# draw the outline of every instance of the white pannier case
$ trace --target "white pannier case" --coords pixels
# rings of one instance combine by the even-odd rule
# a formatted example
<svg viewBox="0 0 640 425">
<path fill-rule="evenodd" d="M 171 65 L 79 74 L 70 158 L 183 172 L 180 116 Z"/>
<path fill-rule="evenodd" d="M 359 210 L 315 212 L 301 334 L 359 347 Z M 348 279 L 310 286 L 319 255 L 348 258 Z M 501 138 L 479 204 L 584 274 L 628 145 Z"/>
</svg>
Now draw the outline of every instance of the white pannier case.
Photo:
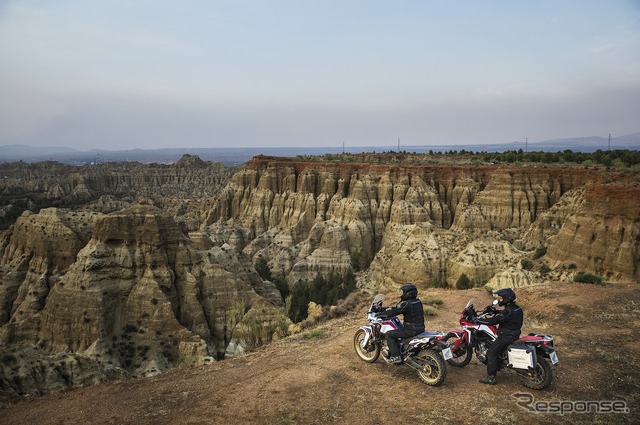
<svg viewBox="0 0 640 425">
<path fill-rule="evenodd" d="M 508 363 L 508 367 L 516 369 L 520 369 L 529 370 L 534 369 L 536 364 L 536 357 L 535 348 L 522 345 L 512 345 L 507 348 L 509 362 Z"/>
</svg>

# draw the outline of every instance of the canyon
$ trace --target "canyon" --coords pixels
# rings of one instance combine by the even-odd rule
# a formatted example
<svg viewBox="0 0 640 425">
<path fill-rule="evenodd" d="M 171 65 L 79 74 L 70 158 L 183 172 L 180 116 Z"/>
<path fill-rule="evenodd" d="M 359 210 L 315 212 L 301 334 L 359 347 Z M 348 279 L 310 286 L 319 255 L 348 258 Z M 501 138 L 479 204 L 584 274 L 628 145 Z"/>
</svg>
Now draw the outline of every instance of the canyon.
<svg viewBox="0 0 640 425">
<path fill-rule="evenodd" d="M 274 283 L 260 277 L 254 265 L 259 258 L 267 262 L 272 275 L 292 286 L 321 274 L 356 272 L 359 293 L 391 292 L 407 281 L 416 284 L 421 291 L 433 287 L 455 289 L 459 277 L 465 274 L 476 288 L 530 287 L 551 282 L 571 282 L 576 273 L 593 273 L 612 283 L 640 282 L 640 182 L 637 175 L 596 166 L 521 164 L 411 164 L 383 154 L 375 161 L 352 154 L 334 162 L 316 158 L 256 156 L 241 167 L 226 167 L 187 155 L 173 165 L 118 163 L 73 168 L 55 163 L 2 165 L 0 216 L 5 224 L 0 239 L 0 392 L 6 395 L 39 394 L 133 376 L 153 376 L 172 368 L 213 364 L 301 330 L 286 317 L 286 305 Z"/>
</svg>

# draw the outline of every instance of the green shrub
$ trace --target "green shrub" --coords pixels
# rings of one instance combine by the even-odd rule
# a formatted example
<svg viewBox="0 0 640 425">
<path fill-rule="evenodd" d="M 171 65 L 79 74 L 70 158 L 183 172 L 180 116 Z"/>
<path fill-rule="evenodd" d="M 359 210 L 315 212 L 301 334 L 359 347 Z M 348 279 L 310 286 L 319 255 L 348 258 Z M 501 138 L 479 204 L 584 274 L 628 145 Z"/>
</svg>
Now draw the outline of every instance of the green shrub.
<svg viewBox="0 0 640 425">
<path fill-rule="evenodd" d="M 372 262 L 373 258 L 364 248 L 359 248 L 361 249 L 355 251 L 351 253 L 351 266 L 354 271 L 362 271 L 367 269 Z"/>
<path fill-rule="evenodd" d="M 437 309 L 435 308 L 430 306 L 426 306 L 425 308 L 424 306 L 424 312 L 425 316 L 436 316 L 437 314 Z"/>
<path fill-rule="evenodd" d="M 540 267 L 540 272 L 543 276 L 548 274 L 551 270 L 551 268 L 545 263 L 543 263 Z"/>
<path fill-rule="evenodd" d="M 603 284 L 603 279 L 601 276 L 590 274 L 592 273 L 580 272 L 582 273 L 577 273 L 574 277 L 573 281 L 575 282 L 582 283 Z"/>
<path fill-rule="evenodd" d="M 431 279 L 430 285 L 431 287 L 436 288 L 447 288 L 448 286 L 446 282 L 447 281 L 441 281 L 439 278 L 435 277 Z"/>
<path fill-rule="evenodd" d="M 123 332 L 128 333 L 133 333 L 138 332 L 139 329 L 136 326 L 132 325 L 127 325 L 123 327 Z"/>
<path fill-rule="evenodd" d="M 533 259 L 538 259 L 546 255 L 547 251 L 547 247 L 546 247 L 542 246 L 544 247 L 539 247 L 535 250 Z"/>
<path fill-rule="evenodd" d="M 532 261 L 528 259 L 522 259 L 521 261 L 521 265 L 522 269 L 529 271 L 533 269 L 534 265 Z"/>
<path fill-rule="evenodd" d="M 285 302 L 288 307 L 287 315 L 295 324 L 307 318 L 308 313 L 309 291 L 306 281 L 298 280 L 293 287 Z"/>
<path fill-rule="evenodd" d="M 290 290 L 288 285 L 286 281 L 283 279 L 278 278 L 274 278 L 273 281 L 276 287 L 280 293 L 284 302 L 289 294 Z"/>
<path fill-rule="evenodd" d="M 473 287 L 473 283 L 467 275 L 463 273 L 464 274 L 461 274 L 456 283 L 456 288 L 460 290 L 469 289 Z"/>
<path fill-rule="evenodd" d="M 326 334 L 327 330 L 328 329 L 323 328 L 319 328 L 312 331 L 303 334 L 302 337 L 304 339 L 310 339 L 314 338 L 321 337 Z"/>
<path fill-rule="evenodd" d="M 271 281 L 272 279 L 271 271 L 269 267 L 266 259 L 262 257 L 258 257 L 254 266 L 257 272 L 260 276 L 262 280 L 267 280 Z"/>
</svg>

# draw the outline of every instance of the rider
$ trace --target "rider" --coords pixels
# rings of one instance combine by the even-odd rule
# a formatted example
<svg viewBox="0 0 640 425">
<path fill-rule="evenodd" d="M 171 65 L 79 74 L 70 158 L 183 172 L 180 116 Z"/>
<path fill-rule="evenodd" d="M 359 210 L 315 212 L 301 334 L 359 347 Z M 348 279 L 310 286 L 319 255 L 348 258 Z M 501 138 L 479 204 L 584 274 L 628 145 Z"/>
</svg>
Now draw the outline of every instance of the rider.
<svg viewBox="0 0 640 425">
<path fill-rule="evenodd" d="M 402 360 L 399 350 L 399 339 L 411 337 L 423 332 L 425 329 L 423 309 L 423 304 L 417 297 L 418 291 L 415 285 L 409 284 L 405 284 L 400 288 L 402 292 L 401 298 L 401 302 L 397 305 L 383 312 L 378 313 L 378 317 L 391 317 L 402 313 L 404 320 L 403 327 L 395 330 L 388 331 L 385 336 L 389 350 L 389 356 L 388 363 L 402 364 Z"/>
<path fill-rule="evenodd" d="M 478 381 L 484 384 L 494 385 L 496 382 L 496 374 L 498 367 L 498 358 L 501 352 L 519 338 L 523 321 L 523 310 L 515 303 L 516 295 L 512 288 L 502 288 L 495 292 L 499 300 L 498 305 L 506 307 L 502 310 L 497 310 L 492 306 L 486 308 L 485 312 L 492 312 L 495 314 L 491 317 L 479 318 L 475 322 L 488 325 L 498 325 L 497 339 L 491 345 L 487 353 L 487 377 Z"/>
</svg>

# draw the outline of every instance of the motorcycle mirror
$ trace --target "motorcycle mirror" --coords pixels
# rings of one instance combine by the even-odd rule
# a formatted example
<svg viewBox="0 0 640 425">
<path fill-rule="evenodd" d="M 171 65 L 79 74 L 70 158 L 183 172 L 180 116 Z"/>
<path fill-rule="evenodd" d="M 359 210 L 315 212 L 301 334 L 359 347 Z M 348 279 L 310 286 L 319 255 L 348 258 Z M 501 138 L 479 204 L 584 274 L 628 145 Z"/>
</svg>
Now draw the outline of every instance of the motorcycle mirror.
<svg viewBox="0 0 640 425">
<path fill-rule="evenodd" d="M 499 301 L 496 299 L 494 299 L 492 303 L 493 306 L 495 306 L 499 304 Z"/>
</svg>

